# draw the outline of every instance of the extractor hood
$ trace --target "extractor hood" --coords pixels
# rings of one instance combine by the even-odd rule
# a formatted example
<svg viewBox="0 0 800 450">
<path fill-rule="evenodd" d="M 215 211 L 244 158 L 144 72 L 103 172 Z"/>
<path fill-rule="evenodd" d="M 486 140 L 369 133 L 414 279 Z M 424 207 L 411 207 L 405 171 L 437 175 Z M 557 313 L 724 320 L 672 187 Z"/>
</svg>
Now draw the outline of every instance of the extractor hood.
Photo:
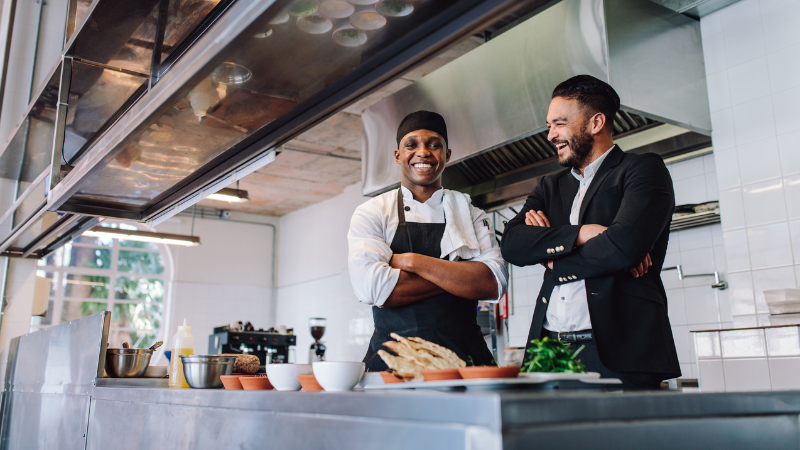
<svg viewBox="0 0 800 450">
<path fill-rule="evenodd" d="M 555 150 L 546 139 L 546 115 L 554 86 L 576 74 L 589 74 L 609 82 L 620 94 L 622 107 L 613 124 L 619 137 L 638 132 L 664 133 L 669 144 L 693 149 L 710 144 L 710 121 L 699 22 L 651 2 L 632 0 L 564 0 L 503 33 L 483 45 L 367 109 L 363 114 L 362 191 L 365 195 L 375 195 L 396 187 L 401 179 L 394 157 L 396 127 L 407 113 L 422 109 L 437 111 L 447 120 L 452 156 L 449 169 L 445 171 L 444 185 L 476 196 L 488 195 L 477 204 L 486 207 L 511 198 L 491 194 L 502 187 L 496 180 L 504 176 L 516 183 L 532 178 L 531 171 L 542 176 L 542 168 L 551 171 L 560 169 L 554 159 Z M 513 195 L 524 195 L 526 187 Z"/>
</svg>

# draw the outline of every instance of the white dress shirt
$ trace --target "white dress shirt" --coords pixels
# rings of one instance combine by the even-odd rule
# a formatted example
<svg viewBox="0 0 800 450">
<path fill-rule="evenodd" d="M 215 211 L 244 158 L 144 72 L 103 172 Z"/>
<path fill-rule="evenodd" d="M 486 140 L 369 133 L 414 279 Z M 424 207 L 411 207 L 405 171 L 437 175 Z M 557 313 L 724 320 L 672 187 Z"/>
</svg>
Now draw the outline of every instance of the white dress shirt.
<svg viewBox="0 0 800 450">
<path fill-rule="evenodd" d="M 587 330 L 592 328 L 589 312 L 586 288 L 584 280 L 576 281 L 555 286 L 551 294 L 548 304 L 544 326 L 548 331 L 565 332 Z M 611 149 L 610 149 L 586 167 L 582 176 L 577 169 L 572 168 L 572 175 L 580 182 L 579 189 L 573 201 L 570 216 L 570 225 L 578 225 L 579 214 L 584 197 L 597 171 Z M 557 259 L 553 264 L 558 264 Z"/>
<path fill-rule="evenodd" d="M 348 266 L 353 289 L 358 300 L 369 305 L 381 307 L 397 285 L 401 269 L 390 268 L 389 262 L 393 254 L 390 246 L 398 226 L 397 201 L 398 190 L 394 189 L 360 205 L 353 214 L 348 235 Z M 491 217 L 483 211 L 469 204 L 474 229 L 481 249 L 480 255 L 470 261 L 481 261 L 492 271 L 498 286 L 497 298 L 486 301 L 496 301 L 506 292 L 508 275 L 507 264 L 503 259 L 496 239 Z M 444 189 L 439 189 L 426 202 L 421 203 L 413 199 L 413 195 L 407 188 L 402 187 L 404 205 L 411 210 L 404 211 L 406 222 L 431 223 L 445 223 L 443 200 Z"/>
</svg>

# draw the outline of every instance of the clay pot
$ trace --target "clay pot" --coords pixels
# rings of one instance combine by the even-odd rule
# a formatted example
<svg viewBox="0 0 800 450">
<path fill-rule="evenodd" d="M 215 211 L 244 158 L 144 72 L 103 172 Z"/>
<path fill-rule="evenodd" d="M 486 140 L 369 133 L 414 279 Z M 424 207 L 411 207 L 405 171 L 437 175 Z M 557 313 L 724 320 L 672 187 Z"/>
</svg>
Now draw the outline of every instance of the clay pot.
<svg viewBox="0 0 800 450">
<path fill-rule="evenodd" d="M 422 374 L 426 382 L 427 381 L 437 381 L 444 380 L 461 379 L 462 377 L 459 372 L 459 369 L 432 369 L 430 370 L 422 370 Z"/>
<path fill-rule="evenodd" d="M 391 383 L 396 383 L 403 382 L 405 381 L 401 378 L 388 371 L 382 371 L 380 373 L 383 379 L 384 383 L 388 384 Z"/>
<path fill-rule="evenodd" d="M 492 366 L 473 366 L 471 367 L 466 367 L 458 369 L 461 377 L 465 379 L 488 378 L 517 378 L 521 367 L 515 366 L 500 367 Z"/>
<path fill-rule="evenodd" d="M 272 390 L 273 387 L 269 380 L 267 376 L 253 376 L 249 377 L 241 377 L 240 381 L 244 390 Z"/>
<path fill-rule="evenodd" d="M 255 375 L 239 374 L 233 374 L 231 375 L 221 375 L 220 378 L 222 382 L 225 389 L 230 390 L 242 390 L 243 387 L 239 379 L 242 377 L 252 377 Z"/>
<path fill-rule="evenodd" d="M 324 390 L 320 384 L 317 381 L 314 374 L 299 374 L 298 379 L 304 391 L 320 391 Z"/>
</svg>

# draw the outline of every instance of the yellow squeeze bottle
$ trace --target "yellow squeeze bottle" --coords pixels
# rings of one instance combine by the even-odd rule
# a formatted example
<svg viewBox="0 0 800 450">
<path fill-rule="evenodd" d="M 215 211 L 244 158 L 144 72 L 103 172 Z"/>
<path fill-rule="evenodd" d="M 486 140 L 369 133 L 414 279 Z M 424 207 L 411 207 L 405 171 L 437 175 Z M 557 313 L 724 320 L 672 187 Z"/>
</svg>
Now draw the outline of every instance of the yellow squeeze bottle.
<svg viewBox="0 0 800 450">
<path fill-rule="evenodd" d="M 191 327 L 187 325 L 187 320 L 184 319 L 183 325 L 178 327 L 178 332 L 173 336 L 173 341 L 170 365 L 169 382 L 168 384 L 170 388 L 188 388 L 190 387 L 185 380 L 180 355 L 193 355 L 193 336 L 191 333 Z"/>
</svg>

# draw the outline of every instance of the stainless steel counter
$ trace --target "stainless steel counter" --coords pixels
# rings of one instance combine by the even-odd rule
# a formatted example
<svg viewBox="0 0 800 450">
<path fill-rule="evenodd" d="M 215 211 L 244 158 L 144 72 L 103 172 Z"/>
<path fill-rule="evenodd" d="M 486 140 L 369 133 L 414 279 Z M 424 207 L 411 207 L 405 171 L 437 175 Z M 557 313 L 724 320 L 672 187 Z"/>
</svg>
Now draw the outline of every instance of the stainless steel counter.
<svg viewBox="0 0 800 450">
<path fill-rule="evenodd" d="M 646 449 L 707 449 L 798 448 L 800 444 L 800 392 L 725 393 L 711 394 L 670 392 L 608 392 L 555 390 L 535 392 L 445 392 L 423 391 L 389 392 L 374 391 L 342 393 L 168 389 L 158 379 L 114 380 L 98 378 L 97 346 L 99 325 L 108 323 L 106 316 L 92 317 L 51 328 L 47 335 L 36 333 L 18 338 L 13 346 L 3 400 L 2 448 L 117 449 L 173 448 L 178 449 L 382 449 L 459 449 L 484 450 L 541 448 Z M 73 358 L 57 353 L 56 349 L 85 355 Z"/>
</svg>

